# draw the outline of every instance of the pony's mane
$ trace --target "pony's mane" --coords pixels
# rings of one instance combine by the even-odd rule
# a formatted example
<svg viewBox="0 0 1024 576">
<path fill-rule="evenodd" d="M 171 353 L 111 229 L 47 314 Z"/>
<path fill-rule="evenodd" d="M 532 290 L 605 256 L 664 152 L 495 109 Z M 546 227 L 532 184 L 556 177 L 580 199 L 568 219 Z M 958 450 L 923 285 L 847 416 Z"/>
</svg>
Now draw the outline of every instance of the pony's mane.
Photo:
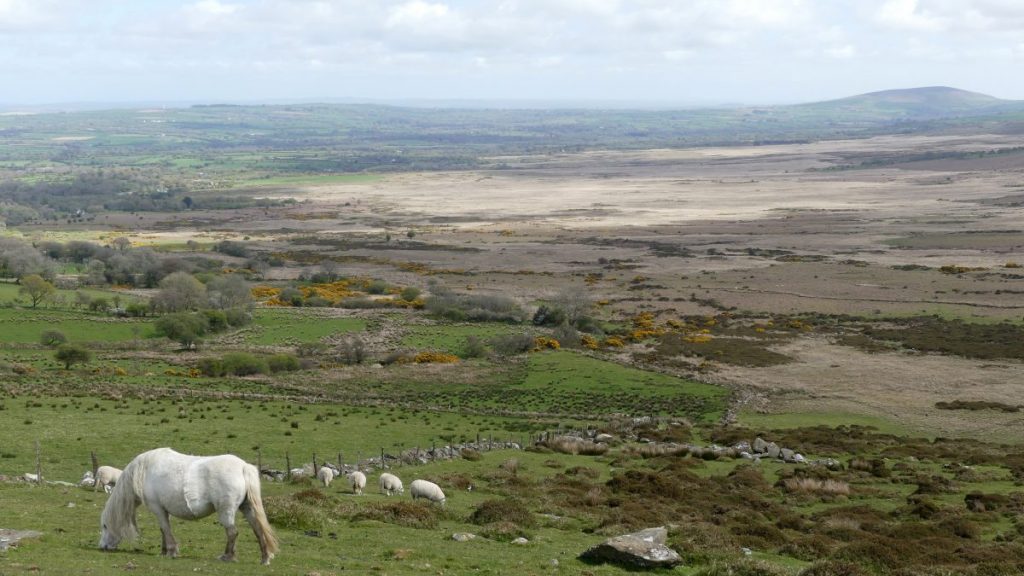
<svg viewBox="0 0 1024 576">
<path fill-rule="evenodd" d="M 142 494 L 144 483 L 150 460 L 153 455 L 153 450 L 139 455 L 130 462 L 124 469 L 120 478 L 111 492 L 101 517 L 102 523 L 111 534 L 115 536 L 117 540 L 131 540 L 139 536 L 136 521 L 136 509 Z"/>
</svg>

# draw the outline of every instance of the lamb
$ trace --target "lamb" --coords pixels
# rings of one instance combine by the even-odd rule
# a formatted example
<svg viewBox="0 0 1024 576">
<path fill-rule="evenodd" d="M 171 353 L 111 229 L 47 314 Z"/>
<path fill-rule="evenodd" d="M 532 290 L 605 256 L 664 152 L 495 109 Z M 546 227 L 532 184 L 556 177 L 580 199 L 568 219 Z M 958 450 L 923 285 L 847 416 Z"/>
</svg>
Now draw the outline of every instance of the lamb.
<svg viewBox="0 0 1024 576">
<path fill-rule="evenodd" d="M 395 475 L 388 473 L 381 473 L 379 480 L 380 492 L 389 496 L 396 494 L 404 494 L 404 487 L 402 481 Z"/>
<path fill-rule="evenodd" d="M 438 485 L 434 483 L 425 480 L 417 479 L 410 484 L 410 492 L 413 500 L 420 498 L 425 498 L 435 503 L 439 503 L 443 506 L 446 501 L 446 496 Z"/>
<path fill-rule="evenodd" d="M 361 495 L 366 485 L 366 478 L 364 474 L 357 470 L 348 475 L 349 484 L 354 494 Z"/>
<path fill-rule="evenodd" d="M 325 488 L 329 487 L 331 483 L 335 477 L 335 473 L 329 466 L 324 466 L 319 469 L 317 476 L 318 480 L 322 482 Z"/>
<path fill-rule="evenodd" d="M 122 473 L 122 470 L 109 466 L 100 466 L 97 469 L 94 485 L 94 493 L 102 486 L 106 492 L 110 493 L 110 487 L 116 484 Z"/>
</svg>

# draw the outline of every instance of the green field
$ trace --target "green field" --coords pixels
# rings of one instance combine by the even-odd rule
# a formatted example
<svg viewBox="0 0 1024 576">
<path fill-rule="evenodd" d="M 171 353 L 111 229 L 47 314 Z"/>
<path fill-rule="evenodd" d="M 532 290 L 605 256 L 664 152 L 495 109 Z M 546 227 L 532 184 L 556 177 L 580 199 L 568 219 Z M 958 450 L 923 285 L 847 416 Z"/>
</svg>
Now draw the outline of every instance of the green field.
<svg viewBox="0 0 1024 576">
<path fill-rule="evenodd" d="M 0 324 L 4 325 L 0 333 L 0 343 L 38 343 L 42 332 L 50 330 L 59 330 L 72 342 L 116 342 L 148 337 L 153 334 L 152 321 L 144 319 L 116 319 L 105 314 L 46 309 L 30 310 L 11 308 L 0 308 Z"/>
<path fill-rule="evenodd" d="M 326 336 L 337 334 L 342 334 L 362 331 L 366 329 L 366 321 L 355 318 L 321 318 L 316 313 L 301 310 L 267 309 L 259 309 L 254 316 L 253 328 L 247 334 L 246 339 L 249 343 L 263 345 L 308 342 L 315 342 Z"/>
<path fill-rule="evenodd" d="M 483 323 L 477 324 L 432 326 L 426 325 L 416 325 L 409 328 L 408 333 L 402 338 L 402 345 L 419 350 L 431 350 L 449 353 L 462 356 L 465 352 L 465 346 L 467 337 L 475 337 L 484 342 L 496 336 L 523 333 L 523 328 L 501 323 L 490 324 Z"/>
</svg>

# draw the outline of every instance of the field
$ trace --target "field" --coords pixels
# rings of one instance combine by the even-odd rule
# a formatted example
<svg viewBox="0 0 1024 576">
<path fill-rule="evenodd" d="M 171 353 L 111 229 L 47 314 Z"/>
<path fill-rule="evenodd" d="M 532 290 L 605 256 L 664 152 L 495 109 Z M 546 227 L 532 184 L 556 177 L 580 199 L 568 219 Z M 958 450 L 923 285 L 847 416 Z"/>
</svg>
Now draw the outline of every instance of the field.
<svg viewBox="0 0 1024 576">
<path fill-rule="evenodd" d="M 1024 377 L 1024 291 L 1020 138 L 1013 124 L 991 121 L 909 122 L 899 135 L 875 123 L 887 109 L 874 107 L 838 134 L 811 108 L 725 115 L 711 110 L 667 120 L 664 113 L 423 112 L 312 106 L 233 110 L 206 107 L 158 112 L 98 112 L 1 120 L 14 144 L 0 158 L 1 195 L 21 204 L 1 238 L 10 253 L 53 259 L 47 275 L 60 289 L 33 309 L 19 292 L 18 260 L 0 264 L 0 419 L 6 432 L 0 444 L 0 527 L 43 532 L 0 554 L 2 573 L 252 573 L 257 563 L 253 536 L 243 531 L 238 564 L 216 563 L 223 531 L 211 520 L 175 524 L 185 557 L 160 559 L 156 524 L 142 512 L 142 541 L 105 555 L 94 548 L 105 495 L 75 486 L 96 453 L 101 463 L 122 466 L 135 454 L 164 444 L 193 453 L 233 453 L 264 466 L 267 509 L 285 545 L 267 573 L 624 574 L 627 569 L 578 561 L 578 553 L 610 536 L 658 525 L 670 526 L 669 544 L 686 559 L 679 574 L 818 574 L 988 575 L 1021 573 L 1024 464 L 1019 385 Z M 283 482 L 271 473 L 310 464 L 313 457 L 367 470 L 372 488 L 360 498 L 298 478 Z M 373 487 L 381 454 L 402 479 L 432 478 L 450 495 L 445 509 L 378 495 Z M 164 280 L 176 274 L 202 293 L 199 304 L 172 310 Z M 756 436 L 801 453 L 804 464 L 748 455 Z M 53 329 L 89 353 L 67 366 L 40 336 Z M 177 313 L 203 324 L 203 333 L 180 339 L 159 326 Z M 238 306 L 220 305 L 232 280 L 243 287 Z M 578 124 L 552 140 L 544 136 L 566 118 Z M 458 444 L 453 460 L 422 456 Z M 125 118 L 167 116 L 159 128 Z M 74 289 L 84 273 L 104 287 Z M 678 122 L 689 122 L 692 141 L 680 142 Z M 38 464 L 47 483 L 25 482 Z M 467 543 L 451 539 L 459 531 L 479 535 Z M 389 126 L 371 143 L 373 126 Z"/>
</svg>

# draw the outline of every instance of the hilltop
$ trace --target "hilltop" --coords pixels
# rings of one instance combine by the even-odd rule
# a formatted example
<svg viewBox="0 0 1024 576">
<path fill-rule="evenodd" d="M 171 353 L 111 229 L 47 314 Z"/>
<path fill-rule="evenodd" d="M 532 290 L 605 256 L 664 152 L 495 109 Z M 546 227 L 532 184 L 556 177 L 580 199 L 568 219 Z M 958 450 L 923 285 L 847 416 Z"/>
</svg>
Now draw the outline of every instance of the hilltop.
<svg viewBox="0 0 1024 576">
<path fill-rule="evenodd" d="M 833 100 L 799 105 L 795 108 L 807 108 L 817 112 L 856 116 L 864 120 L 872 119 L 885 120 L 922 120 L 969 116 L 981 116 L 1024 109 L 1024 102 L 1000 99 L 989 95 L 945 86 L 933 86 L 879 91 Z"/>
</svg>

